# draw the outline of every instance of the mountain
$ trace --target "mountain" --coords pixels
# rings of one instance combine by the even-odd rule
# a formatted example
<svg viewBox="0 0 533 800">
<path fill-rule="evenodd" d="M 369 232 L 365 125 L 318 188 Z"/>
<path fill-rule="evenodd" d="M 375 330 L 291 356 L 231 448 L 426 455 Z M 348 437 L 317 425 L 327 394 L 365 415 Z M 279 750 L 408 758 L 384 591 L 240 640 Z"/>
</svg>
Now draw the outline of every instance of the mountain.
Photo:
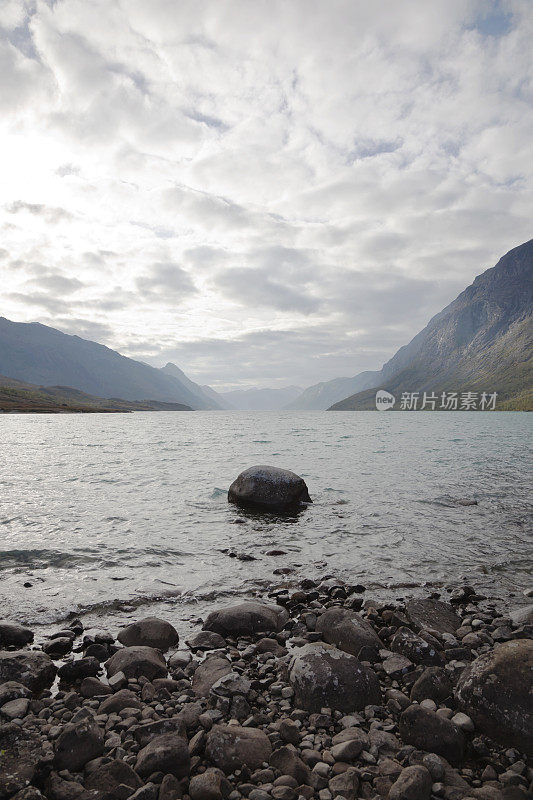
<svg viewBox="0 0 533 800">
<path fill-rule="evenodd" d="M 365 371 L 351 378 L 343 377 L 320 383 L 309 387 L 285 407 L 288 410 L 326 410 L 333 404 L 347 396 L 371 387 L 379 380 L 380 371 Z"/>
<path fill-rule="evenodd" d="M 507 252 L 494 267 L 484 272 L 405 346 L 401 348 L 383 367 L 373 388 L 383 388 L 398 397 L 403 392 L 419 392 L 466 391 L 498 393 L 498 408 L 531 408 L 533 404 L 533 239 Z M 332 406 L 330 410 L 350 410 L 374 408 L 375 390 L 356 393 Z"/>
<path fill-rule="evenodd" d="M 193 394 L 199 398 L 206 408 L 215 409 L 219 410 L 225 407 L 224 403 L 222 399 L 215 390 L 208 386 L 201 386 L 190 380 L 180 368 L 172 362 L 168 362 L 161 370 L 163 372 L 178 379 L 182 385 L 188 389 Z"/>
<path fill-rule="evenodd" d="M 209 397 L 216 402 L 219 407 L 224 410 L 235 410 L 234 406 L 231 405 L 222 395 L 222 394 L 216 391 L 211 387 L 207 385 L 202 385 L 201 388 L 204 392 Z"/>
<path fill-rule="evenodd" d="M 280 410 L 285 407 L 288 403 L 300 395 L 302 391 L 301 387 L 293 386 L 278 388 L 252 388 L 244 390 L 237 390 L 221 393 L 221 397 L 234 408 L 240 410 Z"/>
<path fill-rule="evenodd" d="M 68 413 L 150 411 L 191 411 L 191 407 L 176 403 L 165 403 L 157 401 L 127 401 L 115 398 L 106 399 L 89 395 L 79 390 L 69 387 L 57 386 L 47 387 L 34 385 L 0 375 L 0 413 L 15 412 Z"/>
<path fill-rule="evenodd" d="M 0 317 L 0 373 L 40 386 L 45 385 L 68 386 L 99 397 L 119 397 L 128 400 L 152 400 L 183 404 L 195 409 L 215 408 L 215 404 L 202 393 L 194 390 L 195 385 L 189 380 L 187 386 L 180 377 L 132 359 L 95 342 L 67 334 L 39 323 L 17 323 Z"/>
</svg>

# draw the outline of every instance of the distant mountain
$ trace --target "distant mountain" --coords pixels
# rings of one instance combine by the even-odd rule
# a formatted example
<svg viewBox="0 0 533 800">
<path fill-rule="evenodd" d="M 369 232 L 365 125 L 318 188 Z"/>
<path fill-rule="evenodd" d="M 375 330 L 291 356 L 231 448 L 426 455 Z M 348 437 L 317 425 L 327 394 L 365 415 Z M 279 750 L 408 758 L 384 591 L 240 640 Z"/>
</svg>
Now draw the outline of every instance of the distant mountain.
<svg viewBox="0 0 533 800">
<path fill-rule="evenodd" d="M 226 410 L 235 410 L 234 406 L 233 406 L 224 398 L 222 394 L 218 392 L 211 387 L 207 385 L 201 385 L 201 388 L 207 396 L 211 398 L 221 409 Z"/>
<path fill-rule="evenodd" d="M 351 378 L 343 377 L 320 383 L 309 387 L 285 407 L 288 410 L 326 410 L 333 404 L 349 395 L 373 386 L 379 379 L 380 371 L 365 371 Z"/>
<path fill-rule="evenodd" d="M 0 375 L 0 413 L 18 412 L 65 413 L 152 411 L 191 411 L 191 407 L 181 404 L 156 401 L 127 401 L 115 398 L 106 399 L 89 395 L 79 390 L 69 387 L 57 386 L 47 387 L 34 385 Z"/>
<path fill-rule="evenodd" d="M 209 386 L 201 386 L 189 379 L 183 371 L 172 362 L 168 362 L 161 370 L 163 372 L 178 379 L 182 385 L 188 389 L 193 394 L 199 398 L 206 408 L 217 409 L 217 410 L 225 408 L 224 402 L 218 393 Z"/>
<path fill-rule="evenodd" d="M 240 410 L 280 410 L 297 397 L 302 391 L 301 387 L 293 386 L 289 386 L 281 388 L 254 388 L 243 390 L 235 390 L 230 392 L 220 393 L 220 396 L 234 408 Z"/>
<path fill-rule="evenodd" d="M 351 410 L 374 408 L 375 388 L 384 388 L 399 398 L 402 392 L 431 392 L 454 391 L 497 392 L 500 408 L 532 408 L 533 401 L 533 239 L 505 254 L 496 266 L 484 272 L 405 346 L 401 348 L 383 367 L 372 391 L 361 391 L 333 405 L 331 410 Z"/>
<path fill-rule="evenodd" d="M 40 386 L 45 385 L 68 386 L 99 397 L 118 397 L 127 400 L 152 400 L 183 404 L 195 409 L 215 408 L 214 402 L 203 393 L 195 390 L 196 384 L 187 380 L 187 386 L 180 377 L 123 356 L 119 353 L 92 341 L 63 333 L 53 328 L 37 323 L 16 323 L 0 317 L 0 373 Z"/>
</svg>

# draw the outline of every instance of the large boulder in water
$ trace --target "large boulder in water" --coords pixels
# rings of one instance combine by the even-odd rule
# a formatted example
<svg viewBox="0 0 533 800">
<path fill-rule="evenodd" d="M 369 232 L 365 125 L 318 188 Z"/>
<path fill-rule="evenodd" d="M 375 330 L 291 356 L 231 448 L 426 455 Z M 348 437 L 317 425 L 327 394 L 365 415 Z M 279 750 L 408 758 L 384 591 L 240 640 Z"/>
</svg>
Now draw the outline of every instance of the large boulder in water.
<svg viewBox="0 0 533 800">
<path fill-rule="evenodd" d="M 29 651 L 21 650 L 15 651 L 0 652 L 0 684 L 9 681 L 15 681 L 22 684 L 34 692 L 38 692 L 51 686 L 55 678 L 57 670 L 53 662 L 47 654 L 39 651 Z"/>
<path fill-rule="evenodd" d="M 491 651 L 478 657 L 463 671 L 457 686 L 457 697 L 460 704 L 471 717 L 482 732 L 496 741 L 516 748 L 533 757 L 533 696 L 531 676 L 533 672 L 533 641 L 528 639 L 517 639 L 500 645 Z"/>
<path fill-rule="evenodd" d="M 260 633 L 274 633 L 281 630 L 289 618 L 288 612 L 280 606 L 254 601 L 248 601 L 237 605 L 224 608 L 210 613 L 203 626 L 203 630 L 216 632 L 224 636 L 235 636 L 233 637 L 252 635 Z"/>
<path fill-rule="evenodd" d="M 332 607 L 325 611 L 318 619 L 316 625 L 316 630 L 321 633 L 325 641 L 350 654 L 358 656 L 362 648 L 367 647 L 377 652 L 382 648 L 383 644 L 370 624 L 358 614 L 355 611 L 340 607 Z"/>
<path fill-rule="evenodd" d="M 381 694 L 379 681 L 374 671 L 362 665 L 357 658 L 330 645 L 318 643 L 310 643 L 298 649 L 289 662 L 288 671 L 289 680 L 295 692 L 295 705 L 310 712 L 318 712 L 325 707 L 346 712 L 363 710 L 366 705 L 381 705 Z"/>
<path fill-rule="evenodd" d="M 173 646 L 177 645 L 179 640 L 178 633 L 172 624 L 156 617 L 148 617 L 131 624 L 122 629 L 119 633 L 117 638 L 120 643 L 127 647 L 138 646 L 146 646 L 159 649 L 164 652 Z"/>
<path fill-rule="evenodd" d="M 228 492 L 228 500 L 239 505 L 255 507 L 274 512 L 284 512 L 296 509 L 303 504 L 312 502 L 306 485 L 303 479 L 291 471 L 271 466 L 260 465 L 249 468 L 241 473 L 231 485 Z"/>
</svg>

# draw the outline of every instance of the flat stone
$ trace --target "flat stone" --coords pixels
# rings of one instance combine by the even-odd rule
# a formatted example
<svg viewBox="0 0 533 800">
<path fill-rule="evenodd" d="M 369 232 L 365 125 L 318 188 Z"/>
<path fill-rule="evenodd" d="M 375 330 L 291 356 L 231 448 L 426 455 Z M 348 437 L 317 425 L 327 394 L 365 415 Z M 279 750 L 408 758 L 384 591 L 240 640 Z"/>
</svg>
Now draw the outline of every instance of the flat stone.
<svg viewBox="0 0 533 800">
<path fill-rule="evenodd" d="M 30 629 L 16 623 L 5 620 L 0 620 L 0 647 L 8 647 L 13 646 L 18 647 L 22 647 L 27 644 L 33 642 L 34 634 Z"/>
<path fill-rule="evenodd" d="M 231 636 L 235 637 L 253 635 L 260 633 L 275 633 L 281 630 L 289 618 L 288 612 L 280 606 L 253 601 L 247 601 L 242 603 L 211 612 L 208 616 L 203 626 L 203 630 L 216 632 L 223 636 Z"/>
<path fill-rule="evenodd" d="M 340 607 L 332 607 L 317 618 L 316 630 L 321 633 L 324 640 L 345 652 L 358 656 L 361 650 L 366 647 L 377 653 L 383 646 L 381 641 L 370 624 L 355 611 Z"/>
<path fill-rule="evenodd" d="M 48 655 L 39 651 L 29 651 L 22 650 L 14 651 L 0 652 L 0 684 L 6 682 L 16 682 L 22 684 L 34 692 L 38 692 L 51 686 L 56 676 L 56 667 Z"/>
<path fill-rule="evenodd" d="M 457 629 L 461 626 L 462 620 L 456 613 L 451 605 L 441 601 L 428 598 L 420 598 L 411 600 L 406 603 L 406 613 L 410 621 L 420 629 L 433 630 L 443 633 L 447 633 L 454 634 Z"/>
<path fill-rule="evenodd" d="M 145 646 L 158 649 L 164 652 L 170 648 L 177 645 L 179 641 L 178 633 L 174 626 L 164 620 L 154 617 L 148 617 L 127 626 L 120 631 L 117 637 L 118 641 L 126 647 Z"/>
<path fill-rule="evenodd" d="M 213 655 L 201 663 L 197 668 L 194 673 L 192 681 L 192 687 L 196 695 L 200 697 L 208 697 L 213 685 L 223 677 L 232 671 L 231 663 L 225 658 L 221 656 L 215 656 Z"/>
<path fill-rule="evenodd" d="M 208 734 L 206 748 L 206 755 L 211 762 L 226 773 L 230 773 L 237 769 L 241 769 L 244 765 L 253 770 L 262 766 L 264 762 L 268 762 L 272 751 L 271 743 L 267 735 L 261 730 L 254 728 L 246 728 L 236 725 L 215 725 Z"/>
<path fill-rule="evenodd" d="M 162 678 L 167 676 L 168 672 L 167 666 L 164 657 L 160 651 L 147 646 L 136 646 L 124 648 L 116 652 L 106 663 L 107 677 L 111 677 L 120 671 L 129 679 L 143 676 L 151 680 L 155 678 Z"/>
<path fill-rule="evenodd" d="M 189 774 L 190 768 L 190 756 L 187 741 L 176 733 L 167 733 L 155 738 L 140 750 L 137 759 L 135 769 L 140 776 L 146 778 L 157 771 L 166 774 L 171 774 L 178 778 L 182 778 Z"/>
<path fill-rule="evenodd" d="M 439 754 L 453 764 L 460 763 L 463 757 L 465 742 L 463 732 L 446 718 L 424 708 L 419 705 L 412 705 L 401 714 L 399 727 L 400 735 L 404 744 L 411 744 L 421 750 Z"/>
</svg>

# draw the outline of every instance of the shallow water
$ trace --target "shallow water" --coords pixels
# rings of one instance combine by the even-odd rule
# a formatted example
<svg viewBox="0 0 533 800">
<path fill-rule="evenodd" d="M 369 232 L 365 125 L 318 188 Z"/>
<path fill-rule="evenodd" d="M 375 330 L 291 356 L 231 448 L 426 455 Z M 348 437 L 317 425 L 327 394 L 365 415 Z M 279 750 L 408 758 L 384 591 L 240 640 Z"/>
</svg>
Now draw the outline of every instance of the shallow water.
<svg viewBox="0 0 533 800">
<path fill-rule="evenodd" d="M 492 596 L 523 601 L 522 590 L 531 585 L 531 415 L 523 413 L 211 412 L 110 415 L 5 415 L 0 417 L 0 588 L 1 614 L 33 625 L 50 624 L 75 611 L 93 623 L 108 615 L 117 622 L 152 611 L 189 622 L 205 612 L 208 605 L 268 584 L 333 574 L 364 585 L 376 596 L 402 597 L 421 588 L 454 585 L 464 577 Z M 314 502 L 297 517 L 259 516 L 227 504 L 227 487 L 242 469 L 261 462 L 290 468 L 304 477 Z M 252 556 L 257 560 L 242 562 L 221 550 Z M 279 566 L 295 569 L 288 577 L 272 574 Z M 271 548 L 287 551 L 285 556 L 267 556 Z M 478 505 L 460 505 L 463 499 L 476 500 Z"/>
</svg>

